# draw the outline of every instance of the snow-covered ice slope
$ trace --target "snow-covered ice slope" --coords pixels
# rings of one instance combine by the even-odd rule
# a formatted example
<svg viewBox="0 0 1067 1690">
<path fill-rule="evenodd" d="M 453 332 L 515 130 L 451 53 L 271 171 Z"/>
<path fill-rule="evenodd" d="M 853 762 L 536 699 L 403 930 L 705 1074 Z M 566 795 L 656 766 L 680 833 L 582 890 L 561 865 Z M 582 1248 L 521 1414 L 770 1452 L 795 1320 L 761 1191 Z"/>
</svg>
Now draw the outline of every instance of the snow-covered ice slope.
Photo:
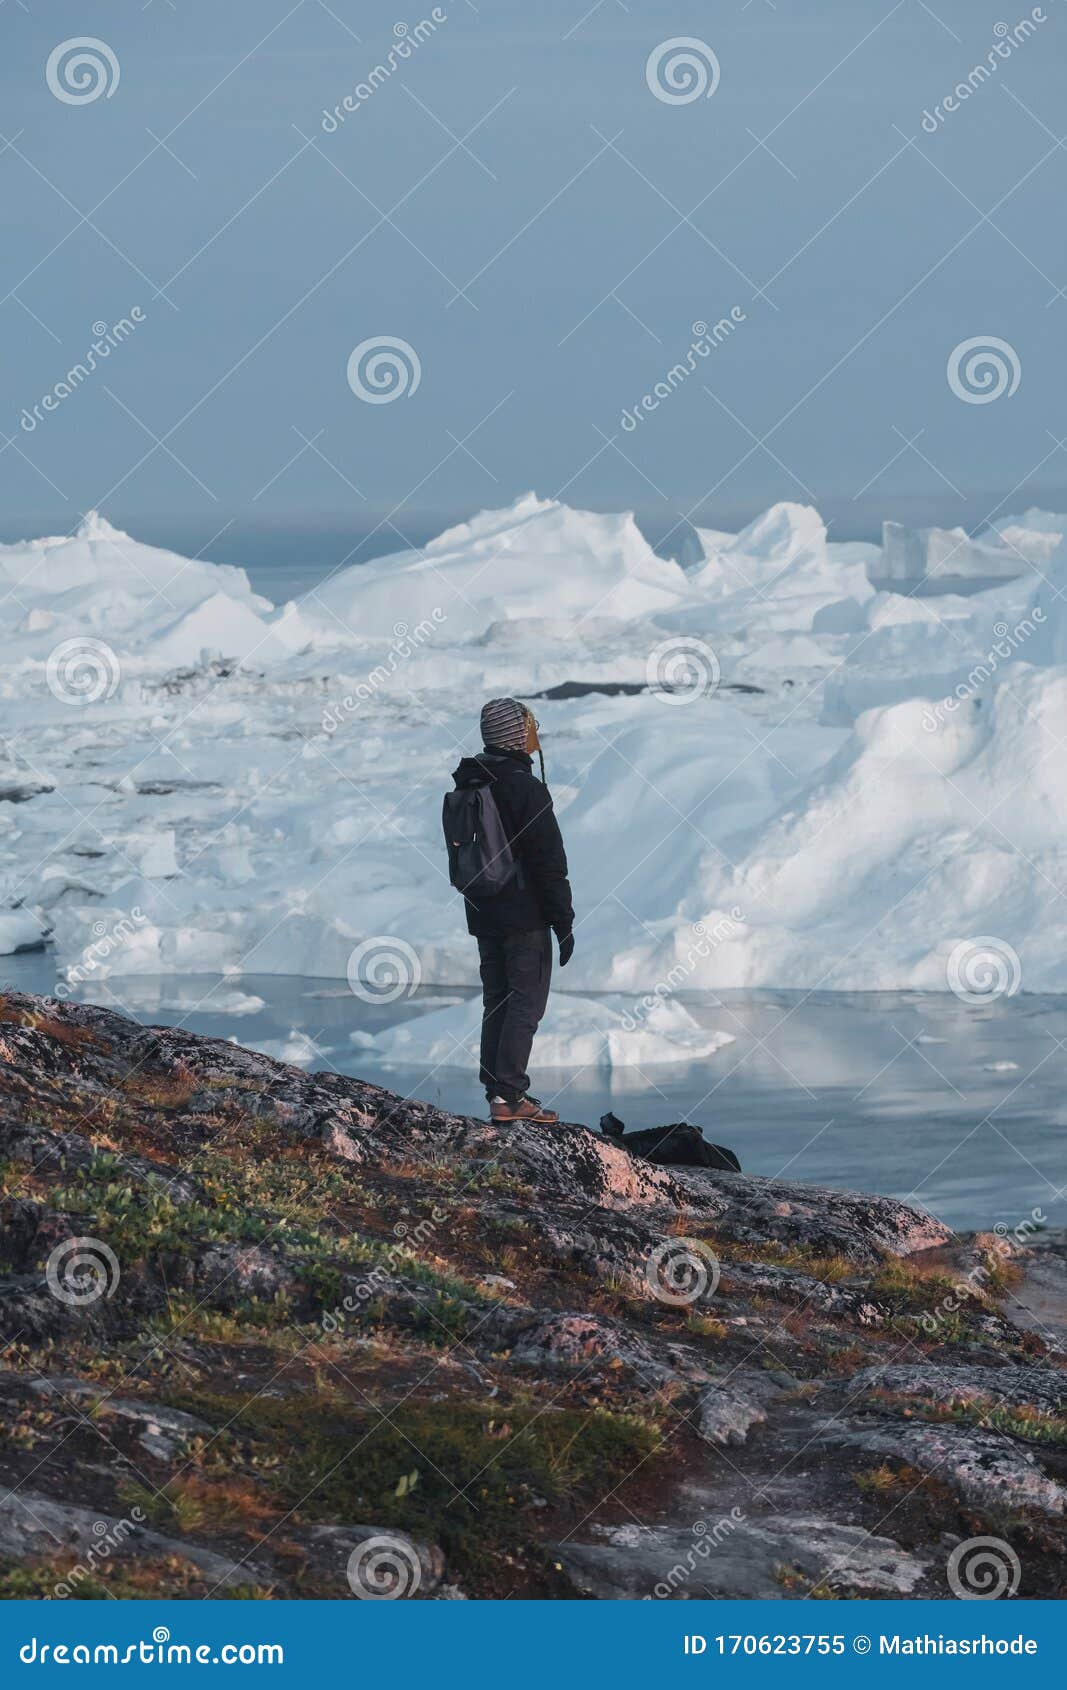
<svg viewBox="0 0 1067 1690">
<path fill-rule="evenodd" d="M 7 665 L 26 666 L 45 659 L 67 638 L 97 637 L 137 668 L 174 666 L 198 661 L 205 648 L 238 657 L 282 654 L 285 650 L 263 616 L 273 608 L 267 600 L 253 593 L 244 570 L 195 560 L 136 542 L 92 511 L 73 536 L 41 539 L 18 545 L 0 545 L 0 645 Z"/>
<path fill-rule="evenodd" d="M 656 556 L 629 515 L 591 515 L 530 494 L 506 511 L 484 513 L 434 539 L 420 551 L 387 557 L 339 574 L 312 595 L 305 607 L 308 619 L 329 638 L 344 629 L 359 637 L 391 637 L 398 620 L 413 626 L 440 613 L 450 642 L 482 633 L 496 621 L 532 618 L 598 617 L 630 620 L 671 605 L 687 594 L 686 576 L 678 564 Z"/>
<path fill-rule="evenodd" d="M 423 984 L 474 984 L 475 958 L 443 861 L 439 803 L 459 754 L 476 748 L 480 702 L 504 692 L 529 700 L 542 723 L 550 783 L 567 840 L 580 925 L 567 990 L 674 995 L 688 987 L 947 987 L 950 956 L 972 937 L 994 936 L 1018 956 L 1023 987 L 1067 990 L 1067 901 L 1060 898 L 1067 786 L 1061 743 L 1067 735 L 1067 518 L 1030 511 L 981 537 L 981 545 L 1030 548 L 1030 574 L 964 598 L 873 591 L 885 572 L 876 547 L 829 542 L 817 511 L 780 503 L 735 536 L 699 531 L 705 561 L 657 557 L 629 515 L 593 515 L 532 495 L 448 531 L 420 550 L 348 569 L 280 609 L 253 592 L 244 573 L 139 544 L 93 515 L 75 536 L 0 547 L 0 951 L 51 939 L 80 989 L 103 977 L 225 971 L 345 976 L 360 945 L 382 941 Z M 654 1022 L 640 1021 L 642 1059 L 705 1034 Z M 589 1015 L 572 1029 L 610 1054 L 612 1026 Z"/>
</svg>

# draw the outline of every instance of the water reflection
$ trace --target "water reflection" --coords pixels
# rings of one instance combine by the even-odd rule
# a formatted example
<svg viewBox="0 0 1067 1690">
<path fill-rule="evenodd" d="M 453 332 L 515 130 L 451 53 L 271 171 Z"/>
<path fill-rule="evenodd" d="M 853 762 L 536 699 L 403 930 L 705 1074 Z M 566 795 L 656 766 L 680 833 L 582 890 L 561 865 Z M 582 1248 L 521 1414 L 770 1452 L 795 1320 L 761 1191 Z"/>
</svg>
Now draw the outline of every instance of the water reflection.
<svg viewBox="0 0 1067 1690">
<path fill-rule="evenodd" d="M 746 1171 L 881 1191 L 920 1202 L 959 1229 L 1017 1223 L 1038 1209 L 1051 1227 L 1067 1225 L 1067 998 L 1022 995 L 973 1008 L 946 994 L 813 994 L 759 991 L 687 996 L 687 1007 L 702 1023 L 731 1032 L 735 1041 L 709 1061 L 687 1066 L 602 1072 L 538 1071 L 537 1091 L 566 1117 L 594 1124 L 609 1106 L 633 1128 L 688 1118 L 737 1151 Z M 124 978 L 95 984 L 85 995 L 139 1019 L 232 1039 L 305 1066 L 357 1074 L 454 1110 L 480 1114 L 485 1106 L 475 1076 L 458 1069 L 383 1069 L 351 1040 L 470 994 L 427 989 L 398 1004 L 373 1006 L 354 997 L 344 982 L 251 975 L 226 979 L 208 976 Z M 5 958 L 4 978 L 19 989 L 51 993 L 56 981 L 49 955 Z"/>
</svg>

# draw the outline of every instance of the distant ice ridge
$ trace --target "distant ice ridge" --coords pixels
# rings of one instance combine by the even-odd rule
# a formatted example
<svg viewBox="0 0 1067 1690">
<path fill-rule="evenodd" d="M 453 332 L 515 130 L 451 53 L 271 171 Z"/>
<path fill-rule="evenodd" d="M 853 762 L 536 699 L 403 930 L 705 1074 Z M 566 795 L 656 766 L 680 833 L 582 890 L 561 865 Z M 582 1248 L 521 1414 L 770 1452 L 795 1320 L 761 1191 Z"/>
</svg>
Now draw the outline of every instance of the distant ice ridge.
<svg viewBox="0 0 1067 1690">
<path fill-rule="evenodd" d="M 345 979 L 353 952 L 368 939 L 392 942 L 423 985 L 476 984 L 475 952 L 444 874 L 439 803 L 460 753 L 475 748 L 480 701 L 505 692 L 529 700 L 542 723 L 549 779 L 565 830 L 580 920 L 566 989 L 650 997 L 619 1049 L 652 1061 L 658 1040 L 680 1042 L 659 1014 L 692 987 L 946 988 L 954 949 L 976 935 L 995 936 L 1018 956 L 1025 989 L 1067 989 L 1067 904 L 1061 899 L 1067 794 L 1060 743 L 1067 734 L 1067 518 L 1029 510 L 966 545 L 996 552 L 1015 557 L 1020 573 L 972 595 L 875 591 L 887 568 L 878 546 L 832 543 L 814 509 L 782 502 L 737 534 L 679 528 L 680 562 L 655 554 L 630 515 L 594 515 L 531 494 L 447 531 L 422 549 L 346 570 L 282 608 L 254 593 L 244 572 L 144 546 L 93 514 L 75 535 L 1 547 L 0 951 L 51 939 L 79 991 L 108 976 L 273 972 Z M 611 1027 L 586 1017 L 581 1034 L 602 1050 Z"/>
<path fill-rule="evenodd" d="M 995 522 L 973 539 L 961 528 L 947 530 L 938 528 L 908 529 L 892 521 L 883 524 L 883 542 L 878 574 L 884 582 L 912 583 L 943 579 L 949 587 L 953 578 L 968 578 L 989 581 L 1008 580 L 1042 571 L 1051 563 L 1067 529 L 1067 519 L 1032 508 L 1022 515 Z"/>
<path fill-rule="evenodd" d="M 0 546 L 0 592 L 5 597 L 0 633 L 6 661 L 27 669 L 44 662 L 60 642 L 78 637 L 103 640 L 134 669 L 179 665 L 197 661 L 206 646 L 232 657 L 284 655 L 285 649 L 266 619 L 273 606 L 253 591 L 243 569 L 195 560 L 137 542 L 92 511 L 73 535 Z"/>
</svg>

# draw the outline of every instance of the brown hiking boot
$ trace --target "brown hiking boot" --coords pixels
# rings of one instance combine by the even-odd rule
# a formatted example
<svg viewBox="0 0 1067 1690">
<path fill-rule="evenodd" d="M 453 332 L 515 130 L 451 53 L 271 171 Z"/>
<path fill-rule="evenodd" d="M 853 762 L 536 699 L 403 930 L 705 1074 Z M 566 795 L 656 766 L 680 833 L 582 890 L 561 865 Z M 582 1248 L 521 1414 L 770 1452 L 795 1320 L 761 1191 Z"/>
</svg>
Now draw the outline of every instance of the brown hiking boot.
<svg viewBox="0 0 1067 1690">
<path fill-rule="evenodd" d="M 492 1123 L 503 1123 L 523 1121 L 547 1124 L 558 1124 L 559 1118 L 557 1113 L 547 1108 L 536 1099 L 526 1095 L 512 1104 L 500 1098 L 492 1099 L 490 1105 Z"/>
</svg>

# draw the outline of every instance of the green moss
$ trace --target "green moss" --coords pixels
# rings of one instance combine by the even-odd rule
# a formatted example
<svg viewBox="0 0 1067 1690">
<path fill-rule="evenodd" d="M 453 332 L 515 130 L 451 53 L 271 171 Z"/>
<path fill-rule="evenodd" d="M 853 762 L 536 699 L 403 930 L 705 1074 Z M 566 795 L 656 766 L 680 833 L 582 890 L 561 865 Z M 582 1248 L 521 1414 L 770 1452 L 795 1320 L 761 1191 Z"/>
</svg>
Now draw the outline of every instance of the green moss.
<svg viewBox="0 0 1067 1690">
<path fill-rule="evenodd" d="M 927 1325 L 920 1317 L 913 1315 L 895 1315 L 888 1323 L 889 1329 L 913 1340 L 929 1343 L 935 1341 L 940 1345 L 969 1345 L 975 1341 L 975 1334 L 958 1312 L 954 1310 L 938 1315 L 935 1326 Z"/>
<path fill-rule="evenodd" d="M 599 1499 L 653 1457 L 661 1441 L 656 1424 L 638 1416 L 547 1407 L 532 1400 L 513 1404 L 407 1401 L 380 1410 L 328 1393 L 302 1393 L 295 1399 L 178 1396 L 174 1403 L 230 1427 L 235 1436 L 247 1438 L 247 1458 L 282 1505 L 304 1521 L 371 1520 L 439 1542 L 460 1575 L 499 1572 L 500 1557 L 531 1543 L 538 1511 L 546 1503 Z"/>
<path fill-rule="evenodd" d="M 1024 1441 L 1053 1446 L 1067 1446 L 1067 1419 L 1045 1414 L 1036 1409 L 993 1405 L 972 1405 L 968 1415 L 978 1423 Z"/>
<path fill-rule="evenodd" d="M 8 1564 L 0 1567 L 0 1600 L 35 1599 L 54 1599 L 57 1587 L 71 1571 L 55 1563 L 41 1562 L 34 1564 Z M 91 1574 L 83 1579 L 76 1579 L 70 1590 L 70 1597 L 86 1600 L 108 1599 L 111 1594 L 110 1589 Z"/>
<path fill-rule="evenodd" d="M 87 1230 L 110 1246 L 123 1266 L 147 1260 L 165 1277 L 167 1255 L 186 1255 L 207 1244 L 258 1244 L 283 1256 L 315 1310 L 334 1311 L 344 1304 L 350 1275 L 370 1267 L 427 1288 L 424 1313 L 415 1313 L 414 1325 L 428 1336 L 460 1337 L 469 1329 L 471 1304 L 480 1312 L 484 1301 L 474 1287 L 435 1269 L 396 1245 L 361 1237 L 331 1213 L 319 1187 L 320 1173 L 329 1199 L 350 1194 L 341 1175 L 289 1160 L 267 1168 L 255 1163 L 243 1164 L 213 1153 L 191 1169 L 203 1187 L 203 1200 L 176 1202 L 167 1192 L 165 1176 L 131 1183 L 120 1157 L 101 1153 L 50 1195 L 56 1209 L 73 1217 L 84 1217 Z M 278 1321 L 292 1317 L 289 1303 L 280 1301 L 274 1312 Z M 249 1319 L 262 1322 L 264 1303 L 249 1306 Z M 372 1305 L 362 1303 L 352 1314 L 366 1320 Z"/>
<path fill-rule="evenodd" d="M 1067 1419 L 1045 1413 L 1029 1405 L 1009 1405 L 996 1402 L 993 1398 L 949 1402 L 899 1395 L 885 1395 L 879 1398 L 890 1406 L 903 1410 L 911 1417 L 938 1422 L 949 1421 L 993 1429 L 1022 1441 L 1054 1447 L 1067 1446 Z"/>
<path fill-rule="evenodd" d="M 871 1282 L 870 1289 L 871 1295 L 902 1313 L 935 1312 L 941 1309 L 951 1310 L 967 1295 L 959 1280 L 943 1274 L 923 1274 L 902 1260 L 892 1259 L 885 1263 Z"/>
<path fill-rule="evenodd" d="M 88 1572 L 68 1555 L 20 1563 L 0 1561 L 0 1600 L 53 1600 L 59 1587 L 61 1600 L 142 1600 L 215 1594 L 226 1599 L 249 1600 L 269 1599 L 270 1591 L 252 1584 L 233 1586 L 212 1593 L 210 1583 L 195 1566 L 179 1557 L 157 1560 L 111 1562 L 97 1572 Z"/>
<path fill-rule="evenodd" d="M 164 1250 L 181 1251 L 191 1243 L 238 1241 L 251 1245 L 271 1237 L 291 1257 L 320 1261 L 329 1256 L 356 1266 L 374 1260 L 378 1252 L 346 1231 L 333 1233 L 301 1221 L 292 1214 L 249 1206 L 232 1176 L 225 1191 L 219 1190 L 214 1201 L 175 1202 L 167 1193 L 165 1179 L 152 1177 L 135 1185 L 117 1176 L 124 1172 L 121 1160 L 109 1154 L 99 1155 L 69 1183 L 56 1189 L 52 1199 L 56 1208 L 70 1215 L 92 1215 L 98 1234 L 127 1261 Z"/>
</svg>

